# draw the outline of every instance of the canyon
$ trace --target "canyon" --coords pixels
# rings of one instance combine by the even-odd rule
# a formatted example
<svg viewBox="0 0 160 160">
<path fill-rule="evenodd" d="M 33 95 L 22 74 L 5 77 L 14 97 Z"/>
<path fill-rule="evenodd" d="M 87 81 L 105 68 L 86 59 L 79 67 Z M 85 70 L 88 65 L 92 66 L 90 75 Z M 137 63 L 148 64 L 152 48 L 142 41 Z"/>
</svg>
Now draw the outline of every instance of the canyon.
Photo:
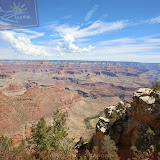
<svg viewBox="0 0 160 160">
<path fill-rule="evenodd" d="M 66 114 L 67 120 L 67 126 L 70 128 L 69 133 L 70 137 L 75 137 L 77 141 L 81 136 L 88 138 L 95 132 L 94 127 L 97 122 L 97 115 L 104 110 L 107 106 L 113 105 L 122 100 L 128 103 L 132 101 L 133 92 L 141 88 L 151 87 L 152 84 L 160 81 L 160 64 L 151 64 L 127 62 L 118 62 L 74 61 L 37 61 L 1 60 L 0 65 L 0 135 L 5 135 L 12 138 L 15 145 L 31 134 L 31 125 L 37 123 L 41 117 L 45 117 L 48 124 L 51 124 L 53 112 L 58 108 L 62 112 Z M 92 127 L 88 128 L 84 120 L 90 118 L 88 122 Z"/>
</svg>

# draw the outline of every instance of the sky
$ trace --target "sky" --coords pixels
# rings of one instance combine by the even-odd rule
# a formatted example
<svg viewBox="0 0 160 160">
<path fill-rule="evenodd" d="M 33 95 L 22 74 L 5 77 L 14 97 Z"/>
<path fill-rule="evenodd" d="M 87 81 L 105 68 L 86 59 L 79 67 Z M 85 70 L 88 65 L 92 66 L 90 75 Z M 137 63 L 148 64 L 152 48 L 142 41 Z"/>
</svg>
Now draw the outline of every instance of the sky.
<svg viewBox="0 0 160 160">
<path fill-rule="evenodd" d="M 37 0 L 39 20 L 39 27 L 30 28 L 24 29 L 0 31 L 0 59 L 10 59 L 33 60 L 73 60 L 108 61 L 124 61 L 135 62 L 156 63 L 160 63 L 160 0 L 44 0 Z"/>
</svg>

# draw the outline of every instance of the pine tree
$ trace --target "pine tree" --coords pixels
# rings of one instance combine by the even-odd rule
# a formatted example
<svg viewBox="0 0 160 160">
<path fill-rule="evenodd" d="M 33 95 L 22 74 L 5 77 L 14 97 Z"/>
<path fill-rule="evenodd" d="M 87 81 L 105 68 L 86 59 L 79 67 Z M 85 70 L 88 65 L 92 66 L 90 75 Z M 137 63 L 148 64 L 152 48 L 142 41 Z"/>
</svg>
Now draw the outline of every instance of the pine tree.
<svg viewBox="0 0 160 160">
<path fill-rule="evenodd" d="M 68 128 L 66 126 L 66 119 L 65 114 L 59 113 L 61 112 L 57 109 L 55 113 L 53 115 L 53 126 L 52 130 L 54 135 L 53 140 L 53 148 L 56 150 L 68 150 L 72 149 L 73 141 L 74 139 L 72 138 L 71 140 L 68 136 L 68 132 L 67 134 Z"/>
<path fill-rule="evenodd" d="M 13 148 L 12 144 L 12 140 L 7 138 L 8 137 L 1 136 L 0 139 L 0 148 L 1 152 L 3 150 L 12 150 Z"/>
<path fill-rule="evenodd" d="M 41 118 L 37 125 L 32 127 L 32 133 L 31 140 L 29 142 L 35 150 L 50 150 L 51 148 L 52 140 L 52 136 L 51 127 L 48 127 L 44 118 Z"/>
<path fill-rule="evenodd" d="M 41 118 L 37 125 L 33 126 L 32 129 L 32 133 L 31 140 L 29 140 L 30 148 L 40 151 L 45 150 L 68 150 L 72 149 L 74 139 L 70 139 L 67 132 L 68 128 L 66 126 L 66 119 L 64 114 L 60 113 L 58 109 L 57 110 L 53 115 L 53 126 L 47 126 L 46 122 L 44 118 Z"/>
<path fill-rule="evenodd" d="M 151 88 L 154 90 L 152 91 L 158 92 L 156 91 L 160 91 L 160 83 L 156 83 L 154 84 L 153 84 Z"/>
</svg>

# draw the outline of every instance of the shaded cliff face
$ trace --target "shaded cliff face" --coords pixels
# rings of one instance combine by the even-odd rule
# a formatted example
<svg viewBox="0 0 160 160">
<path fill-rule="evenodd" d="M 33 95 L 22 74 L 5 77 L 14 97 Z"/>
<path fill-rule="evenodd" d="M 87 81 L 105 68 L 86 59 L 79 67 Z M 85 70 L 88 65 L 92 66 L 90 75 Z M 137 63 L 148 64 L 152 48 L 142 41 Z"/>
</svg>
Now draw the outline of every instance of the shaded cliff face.
<svg viewBox="0 0 160 160">
<path fill-rule="evenodd" d="M 131 146 L 135 146 L 139 149 L 145 150 L 147 149 L 152 145 L 154 145 L 158 150 L 160 146 L 160 92 L 158 91 L 153 91 L 152 89 L 146 88 L 140 88 L 140 89 L 133 93 L 133 101 L 131 105 L 121 102 L 118 104 L 114 106 L 110 106 L 106 107 L 105 112 L 105 118 L 100 117 L 98 122 L 96 126 L 96 132 L 90 143 L 93 145 L 98 147 L 98 149 L 101 149 L 102 144 L 103 140 L 103 136 L 109 134 L 119 148 L 120 149 L 130 149 Z"/>
</svg>

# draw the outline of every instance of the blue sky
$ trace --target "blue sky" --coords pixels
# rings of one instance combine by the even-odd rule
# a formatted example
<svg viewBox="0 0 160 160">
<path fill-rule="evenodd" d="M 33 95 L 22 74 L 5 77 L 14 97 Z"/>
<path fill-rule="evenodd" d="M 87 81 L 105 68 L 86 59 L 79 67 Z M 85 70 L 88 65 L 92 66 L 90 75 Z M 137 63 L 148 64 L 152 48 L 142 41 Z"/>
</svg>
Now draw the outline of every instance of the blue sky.
<svg viewBox="0 0 160 160">
<path fill-rule="evenodd" d="M 94 60 L 117 61 L 128 61 L 143 62 L 160 63 L 160 0 L 44 0 L 38 0 L 38 6 L 40 27 L 7 31 L 0 31 L 0 59 L 30 59 L 73 60 Z"/>
</svg>

